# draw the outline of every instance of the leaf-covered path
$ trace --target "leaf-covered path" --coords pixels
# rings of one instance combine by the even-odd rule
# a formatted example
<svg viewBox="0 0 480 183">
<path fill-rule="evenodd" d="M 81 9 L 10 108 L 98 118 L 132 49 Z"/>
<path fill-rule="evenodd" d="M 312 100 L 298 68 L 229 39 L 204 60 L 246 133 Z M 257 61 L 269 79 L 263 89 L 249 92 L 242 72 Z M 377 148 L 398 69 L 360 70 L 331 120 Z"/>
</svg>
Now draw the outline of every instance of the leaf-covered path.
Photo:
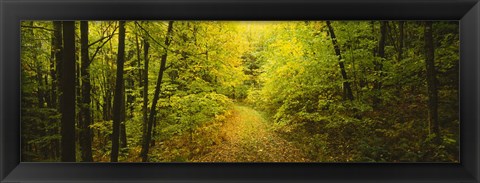
<svg viewBox="0 0 480 183">
<path fill-rule="evenodd" d="M 295 148 L 293 144 L 280 137 L 273 131 L 268 122 L 260 113 L 253 109 L 245 106 L 235 105 L 233 113 L 227 120 L 220 130 L 224 135 L 224 141 L 220 144 L 213 148 L 211 152 L 203 156 L 194 159 L 193 161 L 200 162 L 303 162 L 307 161 L 300 150 Z"/>
</svg>

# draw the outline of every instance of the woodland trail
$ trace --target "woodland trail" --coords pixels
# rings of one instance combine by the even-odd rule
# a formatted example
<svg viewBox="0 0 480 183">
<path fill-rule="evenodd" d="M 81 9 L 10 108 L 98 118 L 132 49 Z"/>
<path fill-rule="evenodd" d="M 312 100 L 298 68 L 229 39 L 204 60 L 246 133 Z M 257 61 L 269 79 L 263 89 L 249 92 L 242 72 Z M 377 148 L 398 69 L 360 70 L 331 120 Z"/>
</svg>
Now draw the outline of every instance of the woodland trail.
<svg viewBox="0 0 480 183">
<path fill-rule="evenodd" d="M 220 144 L 214 147 L 211 152 L 203 156 L 194 159 L 193 161 L 200 162 L 305 162 L 307 161 L 300 150 L 294 147 L 294 145 L 277 135 L 272 129 L 265 118 L 257 111 L 247 106 L 235 105 L 232 116 L 228 118 L 220 130 L 224 135 L 224 141 Z"/>
</svg>

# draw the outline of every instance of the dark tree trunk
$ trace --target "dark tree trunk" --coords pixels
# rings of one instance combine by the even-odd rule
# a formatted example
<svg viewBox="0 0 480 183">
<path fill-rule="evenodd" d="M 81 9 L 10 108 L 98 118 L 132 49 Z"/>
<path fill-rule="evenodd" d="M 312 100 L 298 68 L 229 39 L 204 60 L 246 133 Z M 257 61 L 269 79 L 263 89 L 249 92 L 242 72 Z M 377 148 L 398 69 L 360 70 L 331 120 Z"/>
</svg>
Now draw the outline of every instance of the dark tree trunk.
<svg viewBox="0 0 480 183">
<path fill-rule="evenodd" d="M 123 75 L 124 63 L 125 41 L 125 21 L 119 21 L 119 40 L 118 47 L 117 64 L 116 81 L 114 98 L 113 111 L 113 124 L 112 139 L 111 158 L 111 162 L 118 162 L 119 144 L 119 135 L 121 119 L 122 105 L 122 98 L 124 97 L 123 86 L 124 82 Z"/>
<path fill-rule="evenodd" d="M 398 47 L 397 54 L 398 52 L 397 59 L 397 63 L 400 63 L 403 59 L 404 41 L 405 34 L 404 33 L 404 26 L 405 22 L 403 21 L 399 21 L 398 25 L 399 29 L 399 34 L 398 43 Z M 402 86 L 398 84 L 396 86 L 396 94 L 398 97 L 402 97 Z"/>
<path fill-rule="evenodd" d="M 51 46 L 50 63 L 49 67 L 50 71 L 51 82 L 50 89 L 49 98 L 49 102 L 47 103 L 47 107 L 52 108 L 56 108 L 56 85 L 57 80 L 56 82 L 55 59 L 55 54 L 57 49 L 55 44 L 57 39 L 55 30 L 53 32 L 52 30 L 51 42 Z"/>
<path fill-rule="evenodd" d="M 81 98 L 81 86 L 80 75 L 81 71 L 80 62 L 76 62 L 75 65 L 76 74 L 75 75 L 75 95 L 76 93 L 75 100 L 75 105 L 80 108 L 80 104 L 82 103 Z M 79 112 L 77 112 L 75 113 L 76 117 L 76 120 L 77 124 L 75 125 L 79 128 L 82 128 L 82 120 L 81 116 Z M 80 134 L 79 136 L 80 131 L 79 129 L 76 133 L 77 143 L 80 143 Z M 75 60 L 79 60 L 80 58 L 77 53 L 76 56 Z M 80 51 L 78 50 L 76 50 L 76 53 Z"/>
<path fill-rule="evenodd" d="M 36 81 L 38 85 L 37 88 L 37 89 L 38 107 L 43 108 L 45 103 L 44 96 L 45 95 L 44 93 L 43 78 L 41 64 L 38 60 L 37 56 L 34 56 L 35 60 L 36 70 Z M 38 44 L 37 46 L 39 46 Z"/>
<path fill-rule="evenodd" d="M 44 82 L 44 98 L 46 106 L 49 107 L 51 106 L 51 91 L 47 91 L 49 86 L 49 80 L 48 75 L 50 74 L 46 73 L 45 74 L 43 78 Z M 51 67 L 50 66 L 49 71 L 51 71 Z"/>
<path fill-rule="evenodd" d="M 122 102 L 121 113 L 120 134 L 120 138 L 121 144 L 120 144 L 122 148 L 126 148 L 127 147 L 127 143 L 126 126 L 126 108 L 125 95 L 123 95 L 122 99 L 121 97 Z M 124 87 L 122 90 L 123 91 L 125 91 L 125 84 Z"/>
<path fill-rule="evenodd" d="M 382 62 L 384 58 L 385 60 L 385 48 L 387 33 L 387 22 L 385 21 L 381 21 L 380 30 L 381 33 L 380 36 L 378 51 L 378 55 L 381 59 L 378 65 L 378 70 L 379 68 L 380 72 L 383 67 L 383 65 Z"/>
<path fill-rule="evenodd" d="M 378 55 L 380 59 L 381 60 L 375 59 L 374 64 L 375 69 L 377 78 L 375 82 L 374 83 L 375 96 L 373 99 L 373 105 L 374 107 L 378 107 L 381 102 L 381 90 L 382 84 L 381 80 L 383 76 L 382 72 L 383 66 L 383 62 L 385 58 L 385 48 L 387 29 L 387 22 L 385 21 L 381 21 L 380 24 L 380 39 L 378 43 Z"/>
<path fill-rule="evenodd" d="M 326 22 L 328 27 L 330 36 L 334 47 L 334 49 L 339 61 L 339 66 L 341 70 L 341 74 L 343 79 L 344 99 L 349 99 L 350 101 L 354 100 L 354 98 L 350 84 L 350 83 L 348 80 L 347 74 L 345 68 L 344 63 L 340 50 L 339 46 L 337 42 L 333 27 L 331 25 L 330 21 L 328 21 Z"/>
<path fill-rule="evenodd" d="M 54 30 L 52 33 L 52 48 L 50 64 L 50 74 L 51 78 L 50 95 L 50 101 L 47 105 L 51 108 L 58 109 L 59 107 L 57 102 L 59 97 L 57 95 L 58 88 L 59 84 L 58 77 L 58 69 L 59 71 L 58 65 L 61 61 L 62 57 L 61 53 L 62 47 L 62 31 L 61 22 L 55 21 L 53 23 Z M 59 144 L 58 141 L 57 144 Z"/>
<path fill-rule="evenodd" d="M 75 88 L 75 23 L 72 21 L 63 21 L 63 40 L 64 46 L 63 61 L 61 69 L 62 70 L 61 83 L 60 87 L 61 91 L 61 107 L 60 109 L 62 114 L 61 121 L 61 143 L 62 155 L 61 160 L 64 162 L 76 162 L 75 155 Z"/>
<path fill-rule="evenodd" d="M 80 21 L 81 41 L 81 77 L 82 86 L 81 90 L 82 95 L 80 111 L 80 145 L 82 161 L 87 162 L 93 161 L 92 155 L 91 138 L 91 133 L 90 126 L 92 122 L 91 113 L 91 93 L 90 73 L 88 68 L 90 63 L 89 56 L 89 50 L 88 43 L 89 45 L 88 34 L 89 30 L 87 21 Z"/>
<path fill-rule="evenodd" d="M 398 61 L 401 61 L 403 59 L 403 55 L 404 39 L 404 23 L 406 22 L 402 21 L 399 21 L 399 35 L 398 46 L 399 44 L 398 49 Z"/>
<path fill-rule="evenodd" d="M 155 91 L 154 96 L 150 110 L 150 114 L 149 116 L 147 133 L 146 138 L 142 145 L 142 149 L 141 153 L 143 162 L 147 162 L 148 160 L 148 156 L 149 146 L 151 138 L 151 134 L 154 121 L 154 118 L 156 114 L 156 107 L 159 97 L 161 86 L 164 71 L 165 71 L 168 50 L 166 49 L 165 48 L 163 56 L 162 54 L 160 72 L 159 70 Z M 169 21 L 168 28 L 165 40 L 165 44 L 166 48 L 168 48 L 168 47 L 170 43 L 170 37 L 172 32 L 173 26 L 173 21 Z"/>
<path fill-rule="evenodd" d="M 42 65 L 38 58 L 39 53 L 36 53 L 37 50 L 35 50 L 35 51 L 34 57 L 33 55 L 35 69 L 36 77 L 35 77 L 37 85 L 37 91 L 36 95 L 38 104 L 37 103 L 37 107 L 43 108 L 44 106 L 45 101 L 44 98 L 45 97 L 43 83 Z M 41 48 L 40 43 L 39 41 L 34 41 L 35 49 L 39 49 Z M 30 34 L 34 37 L 36 36 L 34 30 L 32 29 L 29 30 Z M 34 27 L 34 23 L 32 20 L 30 23 L 31 28 L 32 27 Z"/>
<path fill-rule="evenodd" d="M 143 81 L 143 106 L 142 110 L 143 114 L 143 136 L 142 140 L 144 143 L 147 139 L 148 119 L 148 84 L 149 86 L 148 79 L 148 72 L 149 58 L 148 54 L 150 45 L 149 44 L 147 39 L 144 39 L 144 60 Z"/>
<path fill-rule="evenodd" d="M 130 91 L 126 93 L 127 100 L 126 107 L 128 107 L 128 116 L 128 118 L 126 114 L 126 116 L 129 120 L 130 119 L 134 117 L 134 105 L 131 105 L 136 101 L 136 97 L 133 92 L 136 89 L 135 86 L 134 78 L 135 74 L 132 70 L 132 74 L 127 81 L 127 84 L 128 88 Z M 134 67 L 136 66 L 132 64 L 132 67 Z M 128 106 L 127 105 L 128 103 Z"/>
<path fill-rule="evenodd" d="M 435 66 L 434 59 L 434 51 L 432 23 L 430 20 L 425 23 L 425 29 L 424 33 L 425 39 L 425 47 L 426 65 L 427 77 L 428 99 L 428 113 L 429 129 L 429 133 L 435 134 L 435 142 L 439 144 L 441 139 L 440 136 L 440 131 L 438 117 L 438 96 Z"/>
<path fill-rule="evenodd" d="M 55 66 L 54 73 L 51 73 L 52 77 L 52 84 L 51 91 L 52 89 L 51 103 L 52 107 L 57 108 L 57 110 L 59 106 L 57 104 L 58 99 L 57 90 L 59 86 L 59 76 L 61 68 L 61 62 L 63 58 L 63 49 L 62 42 L 63 44 L 62 37 L 62 25 L 61 21 L 53 21 L 53 25 L 54 29 L 53 34 L 53 40 L 54 58 L 54 62 Z"/>
<path fill-rule="evenodd" d="M 153 120 L 152 136 L 151 143 L 150 141 L 150 146 L 153 146 L 151 147 L 155 146 L 155 141 L 156 131 L 157 121 L 155 120 Z"/>
<path fill-rule="evenodd" d="M 143 80 L 142 74 L 143 70 L 139 68 L 141 68 L 141 51 L 140 44 L 137 32 L 135 32 L 135 36 L 136 50 L 137 61 L 138 73 L 139 88 L 143 86 L 142 80 Z M 136 27 L 138 26 L 135 23 Z M 141 95 L 143 94 L 141 93 L 140 93 Z M 144 41 L 146 41 L 145 39 Z"/>
<path fill-rule="evenodd" d="M 104 120 L 107 121 L 111 120 L 112 119 L 111 114 L 112 116 L 112 92 L 110 91 L 110 87 L 107 87 L 106 91 L 105 92 L 104 99 L 103 110 Z M 108 86 L 108 83 L 107 84 Z"/>
</svg>

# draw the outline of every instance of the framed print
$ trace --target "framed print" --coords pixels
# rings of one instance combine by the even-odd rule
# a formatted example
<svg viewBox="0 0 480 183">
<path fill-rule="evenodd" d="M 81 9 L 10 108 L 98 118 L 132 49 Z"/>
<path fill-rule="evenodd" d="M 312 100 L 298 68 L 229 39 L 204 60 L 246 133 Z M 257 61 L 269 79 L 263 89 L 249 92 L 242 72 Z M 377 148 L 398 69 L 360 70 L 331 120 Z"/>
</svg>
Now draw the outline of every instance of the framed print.
<svg viewBox="0 0 480 183">
<path fill-rule="evenodd" d="M 0 182 L 306 182 L 480 182 L 479 139 L 479 31 L 480 6 L 477 0 L 453 1 L 326 1 L 316 0 L 294 1 L 289 0 L 271 1 L 132 1 L 128 0 L 106 1 L 23 1 L 1 1 L 0 124 Z"/>
</svg>

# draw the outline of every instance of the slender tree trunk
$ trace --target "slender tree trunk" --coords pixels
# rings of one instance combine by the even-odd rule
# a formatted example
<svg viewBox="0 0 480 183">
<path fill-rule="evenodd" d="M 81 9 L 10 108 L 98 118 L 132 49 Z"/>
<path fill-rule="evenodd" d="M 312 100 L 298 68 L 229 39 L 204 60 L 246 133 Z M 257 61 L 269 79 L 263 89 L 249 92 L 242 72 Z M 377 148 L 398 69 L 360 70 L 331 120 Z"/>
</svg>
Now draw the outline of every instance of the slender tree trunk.
<svg viewBox="0 0 480 183">
<path fill-rule="evenodd" d="M 33 56 L 35 69 L 36 77 L 35 77 L 37 85 L 37 102 L 38 102 L 37 106 L 41 108 L 43 108 L 45 103 L 44 96 L 43 76 L 42 73 L 42 63 L 39 61 L 38 56 L 37 50 L 35 50 L 36 55 L 35 53 Z M 34 41 L 35 49 L 40 49 L 40 42 L 38 41 Z M 29 31 L 32 36 L 35 37 L 36 35 L 33 29 L 29 29 L 31 30 Z M 32 21 L 30 21 L 30 26 L 33 27 L 34 27 L 34 22 Z"/>
<path fill-rule="evenodd" d="M 148 54 L 150 45 L 149 44 L 147 39 L 144 39 L 144 66 L 143 75 L 144 79 L 143 84 L 143 109 L 142 107 L 143 115 L 143 136 L 142 141 L 145 142 L 147 141 L 148 117 L 148 84 L 149 86 L 148 79 L 148 72 L 149 58 Z M 143 154 L 140 155 L 143 156 Z"/>
<path fill-rule="evenodd" d="M 52 105 L 56 107 L 55 108 L 59 109 L 59 105 L 56 104 L 59 99 L 57 92 L 59 87 L 60 87 L 60 81 L 61 65 L 63 57 L 63 49 L 62 22 L 60 21 L 53 21 L 54 33 L 54 37 L 55 37 L 54 41 L 55 57 L 55 69 L 56 67 L 55 74 L 55 79 L 52 81 L 54 82 L 52 88 L 52 94 L 56 94 L 52 97 Z"/>
<path fill-rule="evenodd" d="M 381 21 L 380 24 L 380 39 L 378 43 L 378 56 L 380 57 L 380 61 L 376 59 L 374 63 L 376 72 L 377 78 L 374 84 L 375 96 L 373 100 L 373 105 L 374 107 L 378 107 L 381 102 L 381 90 L 382 84 L 381 80 L 383 76 L 381 73 L 383 69 L 383 62 L 385 58 L 385 47 L 387 30 L 387 22 L 385 21 Z"/>
<path fill-rule="evenodd" d="M 63 38 L 64 48 L 62 68 L 61 85 L 61 111 L 62 115 L 61 120 L 61 143 L 62 155 L 61 160 L 64 162 L 72 162 L 76 161 L 75 150 L 75 83 L 75 23 L 72 21 L 63 21 Z"/>
<path fill-rule="evenodd" d="M 151 147 L 155 146 L 155 141 L 154 137 L 156 136 L 156 131 L 157 121 L 155 120 L 153 120 L 152 136 L 152 138 L 150 142 L 150 146 L 153 146 Z"/>
<path fill-rule="evenodd" d="M 401 61 L 403 59 L 403 55 L 404 39 L 404 23 L 406 22 L 402 21 L 399 21 L 399 35 L 398 46 L 399 44 L 398 51 L 398 61 Z"/>
<path fill-rule="evenodd" d="M 148 157 L 149 145 L 151 139 L 151 135 L 155 114 L 156 116 L 156 107 L 159 97 L 161 86 L 164 71 L 165 71 L 168 50 L 166 49 L 165 48 L 163 56 L 162 54 L 160 72 L 159 70 L 155 91 L 154 96 L 151 107 L 150 112 L 148 124 L 148 126 L 146 138 L 142 145 L 142 149 L 141 153 L 143 162 L 147 162 L 148 161 Z M 173 26 L 173 21 L 169 21 L 168 28 L 165 40 L 165 44 L 166 48 L 168 48 L 168 47 L 170 43 L 170 37 L 172 32 Z"/>
<path fill-rule="evenodd" d="M 122 103 L 122 97 L 124 97 L 123 90 L 122 92 L 124 81 L 123 77 L 125 46 L 125 21 L 119 21 L 119 40 L 118 47 L 117 64 L 116 81 L 114 98 L 113 111 L 113 124 L 112 139 L 111 158 L 111 162 L 118 162 L 119 144 L 119 135 L 121 119 Z"/>
<path fill-rule="evenodd" d="M 400 63 L 403 59 L 404 41 L 404 26 L 405 22 L 403 21 L 399 21 L 398 25 L 399 29 L 399 34 L 398 43 L 398 47 L 397 54 L 398 52 L 397 59 L 397 63 Z M 397 84 L 396 87 L 396 92 L 395 92 L 397 96 L 402 97 L 402 94 L 401 89 L 402 91 L 402 86 L 399 84 Z M 400 102 L 400 101 L 401 100 L 397 101 Z"/>
<path fill-rule="evenodd" d="M 45 95 L 44 93 L 43 79 L 41 64 L 38 60 L 37 56 L 34 56 L 36 68 L 36 81 L 38 85 L 37 88 L 37 89 L 38 107 L 43 108 L 45 103 L 44 96 Z M 38 44 L 37 46 L 39 46 Z"/>
<path fill-rule="evenodd" d="M 55 58 L 56 48 L 55 43 L 57 38 L 55 36 L 55 31 L 52 32 L 51 41 L 51 49 L 49 69 L 50 73 L 51 81 L 50 90 L 48 95 L 49 97 L 49 102 L 47 103 L 47 107 L 52 108 L 56 108 L 56 81 L 55 62 Z"/>
<path fill-rule="evenodd" d="M 141 51 L 140 44 L 137 32 L 135 32 L 135 39 L 136 49 L 137 63 L 137 67 L 140 68 L 141 68 Z M 138 70 L 138 75 L 139 87 L 143 87 L 143 83 L 142 82 L 143 78 L 142 76 L 143 70 L 141 69 Z M 135 24 L 135 27 L 137 27 L 137 24 Z M 146 41 L 145 39 L 144 41 Z M 140 94 L 142 94 L 141 92 Z"/>
<path fill-rule="evenodd" d="M 125 116 L 129 119 L 130 119 L 134 117 L 134 111 L 135 109 L 133 104 L 134 104 L 137 98 L 133 91 L 136 89 L 134 80 L 135 78 L 135 74 L 132 70 L 132 74 L 127 81 L 127 85 L 129 90 L 131 91 L 127 92 L 126 91 L 126 96 L 127 100 L 126 107 L 128 107 L 128 115 Z M 132 64 L 132 68 L 136 66 Z"/>
<path fill-rule="evenodd" d="M 120 144 L 122 148 L 126 148 L 127 147 L 127 143 L 126 126 L 126 103 L 125 96 L 124 94 L 122 98 L 121 113 L 120 134 L 120 138 L 121 144 Z M 123 91 L 125 91 L 125 84 L 122 90 Z M 127 92 L 123 92 L 125 93 Z"/>
<path fill-rule="evenodd" d="M 106 121 L 108 121 L 112 119 L 111 115 L 112 113 L 112 93 L 110 83 L 111 79 L 110 81 L 109 77 L 106 72 L 108 72 L 109 71 L 104 71 L 103 73 L 104 87 L 103 106 L 103 119 Z"/>
<path fill-rule="evenodd" d="M 89 162 L 93 161 L 92 155 L 91 138 L 91 133 L 90 126 L 92 122 L 91 115 L 91 88 L 89 66 L 90 62 L 89 57 L 89 47 L 88 34 L 89 30 L 87 21 L 80 21 L 81 41 L 81 77 L 82 83 L 82 98 L 80 110 L 80 117 L 81 121 L 80 132 L 80 145 L 82 161 Z"/>
<path fill-rule="evenodd" d="M 348 80 L 347 74 L 345 68 L 344 63 L 340 50 L 339 46 L 337 42 L 333 27 L 331 25 L 330 21 L 328 21 L 326 22 L 328 27 L 330 36 L 337 56 L 339 61 L 339 66 L 341 70 L 341 74 L 344 81 L 343 80 L 344 98 L 345 100 L 348 99 L 351 101 L 355 100 L 354 99 L 354 98 L 350 84 L 350 83 Z"/>
<path fill-rule="evenodd" d="M 81 108 L 81 106 L 78 106 L 82 104 L 81 97 L 81 82 L 80 77 L 81 71 L 80 62 L 76 62 L 75 65 L 76 74 L 75 75 L 75 95 L 76 93 L 75 100 L 75 105 L 77 105 L 77 107 Z M 76 127 L 81 128 L 82 128 L 83 122 L 83 117 L 82 119 L 80 113 L 76 112 L 75 114 L 76 118 Z M 80 136 L 81 130 L 76 130 L 76 140 L 80 145 Z M 75 61 L 80 60 L 80 58 L 77 53 L 76 56 Z M 80 52 L 77 47 L 76 49 L 76 53 L 79 52 Z"/>
<path fill-rule="evenodd" d="M 435 66 L 434 59 L 434 51 L 432 23 L 430 20 L 425 23 L 425 32 L 424 30 L 425 38 L 425 47 L 426 65 L 427 77 L 428 99 L 428 113 L 429 129 L 429 133 L 435 134 L 435 142 L 439 144 L 441 139 L 440 136 L 440 132 L 438 116 L 438 96 Z"/>
<path fill-rule="evenodd" d="M 382 59 L 379 63 L 378 66 L 378 70 L 379 68 L 380 72 L 383 67 L 383 65 L 382 63 L 385 58 L 385 48 L 387 33 L 387 22 L 385 21 L 381 21 L 380 29 L 381 33 L 379 43 L 378 52 L 378 56 Z"/>
<path fill-rule="evenodd" d="M 49 85 L 49 74 L 47 73 L 46 72 L 43 78 L 44 82 L 44 90 L 47 90 L 45 91 L 44 92 L 44 99 L 47 107 L 50 107 L 51 105 L 51 91 L 48 91 Z M 49 65 L 49 71 L 51 71 L 51 67 L 50 66 L 52 65 Z"/>
</svg>

